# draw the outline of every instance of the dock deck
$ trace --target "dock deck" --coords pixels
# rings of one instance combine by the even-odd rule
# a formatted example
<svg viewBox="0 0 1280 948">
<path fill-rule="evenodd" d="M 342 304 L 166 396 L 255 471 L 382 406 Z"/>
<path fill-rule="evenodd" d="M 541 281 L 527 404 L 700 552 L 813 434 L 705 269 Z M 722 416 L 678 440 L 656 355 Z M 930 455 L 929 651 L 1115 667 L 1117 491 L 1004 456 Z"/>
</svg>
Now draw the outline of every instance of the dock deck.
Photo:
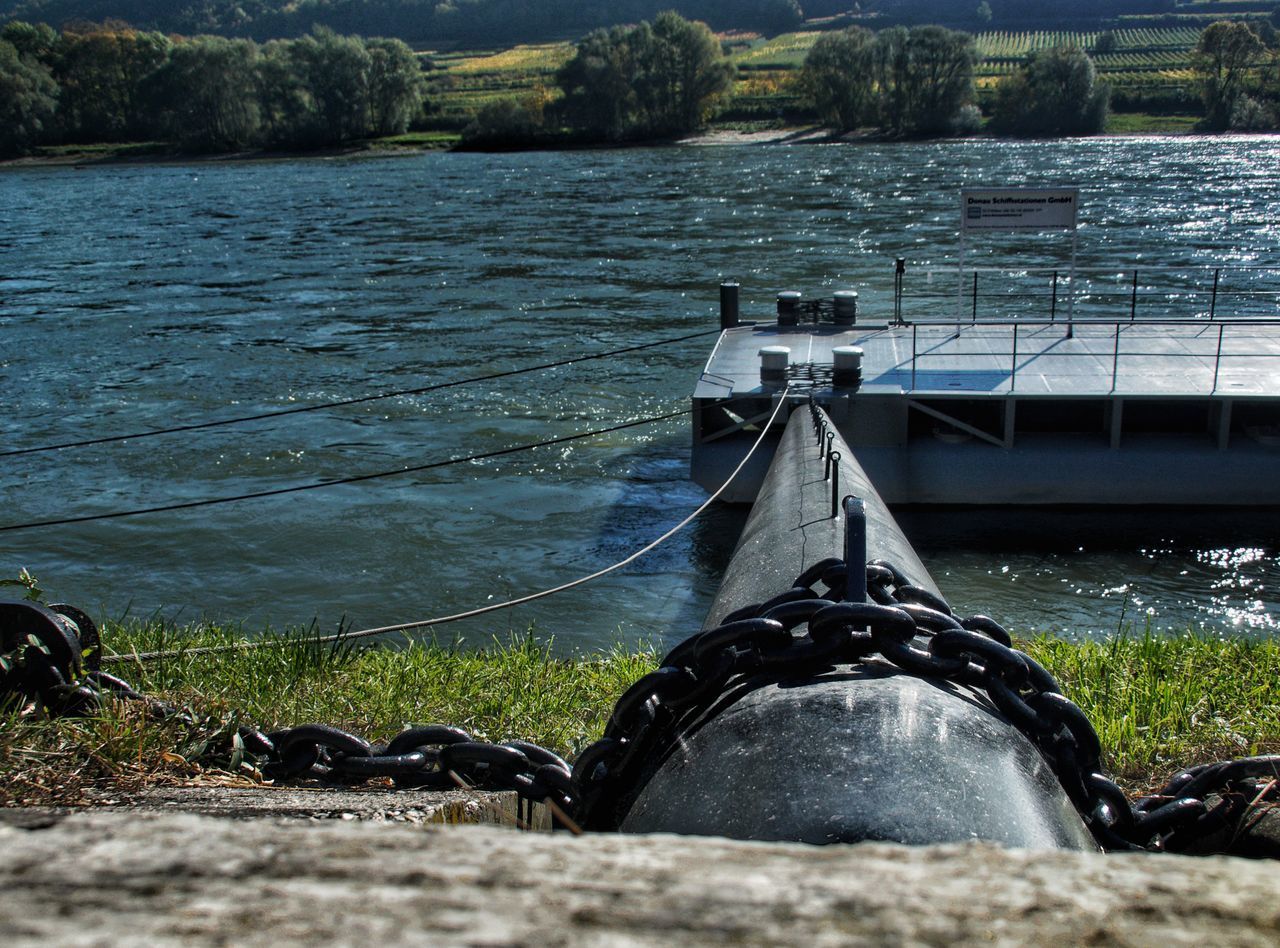
<svg viewBox="0 0 1280 948">
<path fill-rule="evenodd" d="M 1041 504 L 1280 505 L 1280 318 L 1113 321 L 1016 320 L 963 323 L 744 325 L 724 330 L 694 391 L 693 475 L 708 488 L 718 487 L 779 395 L 798 401 L 811 396 L 826 408 L 887 501 L 900 504 Z M 834 384 L 832 349 L 855 345 L 863 350 L 860 385 Z M 760 349 L 785 345 L 789 351 L 785 380 L 762 378 Z M 764 458 L 740 476 L 728 499 L 751 501 L 769 459 Z"/>
<path fill-rule="evenodd" d="M 863 389 L 943 396 L 1011 395 L 1061 398 L 1111 396 L 1198 398 L 1221 397 L 1280 398 L 1280 322 L 1220 321 L 1076 323 L 1069 335 L 1066 323 L 959 324 L 924 324 L 871 328 L 744 326 L 726 330 L 707 363 L 694 398 L 738 396 L 766 391 L 760 380 L 758 349 L 769 344 L 789 347 L 795 385 L 810 387 L 802 366 L 830 367 L 834 346 L 855 345 L 864 349 Z"/>
</svg>

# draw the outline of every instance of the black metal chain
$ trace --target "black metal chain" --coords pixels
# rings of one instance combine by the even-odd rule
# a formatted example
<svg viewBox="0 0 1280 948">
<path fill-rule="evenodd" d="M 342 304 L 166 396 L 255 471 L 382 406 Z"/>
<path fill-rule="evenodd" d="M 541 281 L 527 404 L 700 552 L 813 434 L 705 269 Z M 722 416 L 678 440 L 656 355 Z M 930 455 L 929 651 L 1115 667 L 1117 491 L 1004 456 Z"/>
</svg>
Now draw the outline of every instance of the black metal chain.
<svg viewBox="0 0 1280 948">
<path fill-rule="evenodd" d="M 982 614 L 959 619 L 939 596 L 910 583 L 892 564 L 876 560 L 865 567 L 869 602 L 841 602 L 849 576 L 843 560 L 827 559 L 806 570 L 785 593 L 727 614 L 723 622 L 680 643 L 663 658 L 661 667 L 637 680 L 616 703 L 602 738 L 584 749 L 572 766 L 548 749 L 521 740 L 498 744 L 475 741 L 462 729 L 440 725 L 407 729 L 381 746 L 331 726 L 309 724 L 268 733 L 241 727 L 233 738 L 232 757 L 254 763 L 269 780 L 313 779 L 347 785 L 387 776 L 399 787 L 451 788 L 456 786 L 514 791 L 526 800 L 547 804 L 559 824 L 593 830 L 617 830 L 659 751 L 678 734 L 683 724 L 705 713 L 727 693 L 762 674 L 813 674 L 835 666 L 883 659 L 906 673 L 978 688 L 1039 749 L 1103 849 L 1188 851 L 1201 839 L 1233 824 L 1260 795 L 1254 782 L 1270 779 L 1273 797 L 1280 756 L 1254 757 L 1180 771 L 1160 792 L 1130 803 L 1119 786 L 1102 774 L 1100 741 L 1083 712 L 1063 695 L 1055 679 L 1031 657 L 1013 648 L 1010 636 L 996 621 Z M 69 607 L 0 602 L 0 697 L 17 695 L 55 714 L 84 715 L 97 709 L 105 696 L 143 702 L 158 719 L 186 713 L 140 694 L 121 680 L 94 669 L 97 632 L 86 615 Z"/>
</svg>

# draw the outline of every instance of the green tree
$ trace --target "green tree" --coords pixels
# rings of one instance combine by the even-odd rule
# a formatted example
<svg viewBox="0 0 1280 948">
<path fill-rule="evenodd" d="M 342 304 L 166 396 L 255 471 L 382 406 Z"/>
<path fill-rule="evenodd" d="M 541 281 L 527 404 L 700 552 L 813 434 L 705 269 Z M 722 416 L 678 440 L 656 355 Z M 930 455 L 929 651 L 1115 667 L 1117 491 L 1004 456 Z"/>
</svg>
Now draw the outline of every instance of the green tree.
<svg viewBox="0 0 1280 948">
<path fill-rule="evenodd" d="M 1277 118 L 1275 114 L 1265 103 L 1246 94 L 1242 94 L 1237 97 L 1230 119 L 1230 127 L 1233 131 L 1248 132 L 1256 132 L 1269 131 L 1276 128 Z"/>
<path fill-rule="evenodd" d="M 128 140 L 147 136 L 151 124 L 141 94 L 143 81 L 166 61 L 172 43 L 160 33 L 143 33 L 115 24 L 104 24 L 73 32 L 65 30 L 54 52 L 54 75 L 62 90 L 59 121 L 64 140 L 84 143 Z"/>
<path fill-rule="evenodd" d="M 971 35 L 934 26 L 894 27 L 873 35 L 856 27 L 821 37 L 815 44 L 802 70 L 802 84 L 823 120 L 844 130 L 871 124 L 894 136 L 926 136 L 970 131 L 974 87 L 975 43 Z"/>
<path fill-rule="evenodd" d="M 312 130 L 311 140 L 315 143 L 341 142 L 367 136 L 370 126 L 369 78 L 372 65 L 372 58 L 363 40 L 354 36 L 340 36 L 327 28 L 317 28 L 309 35 L 294 42 L 290 49 L 299 78 L 304 82 L 313 101 L 316 124 Z"/>
<path fill-rule="evenodd" d="M 646 24 L 632 29 L 620 28 L 593 31 L 577 44 L 575 55 L 557 72 L 556 81 L 564 93 L 560 111 L 568 123 L 592 136 L 612 140 L 622 139 L 633 125 L 636 111 L 634 85 L 637 78 L 637 48 L 650 45 L 651 32 Z"/>
<path fill-rule="evenodd" d="M 370 39 L 365 42 L 370 58 L 369 87 L 369 130 L 376 135 L 402 134 L 421 113 L 424 101 L 424 80 L 417 58 L 406 44 L 397 39 Z"/>
<path fill-rule="evenodd" d="M 0 154 L 8 156 L 26 154 L 37 144 L 48 121 L 54 115 L 57 105 L 58 88 L 47 67 L 20 53 L 13 43 L 0 39 Z"/>
<path fill-rule="evenodd" d="M 160 114 L 169 139 L 195 151 L 229 151 L 260 144 L 262 132 L 262 119 L 258 94 L 258 47 L 250 41 L 204 36 L 176 43 L 171 50 L 169 58 L 147 81 L 148 97 Z"/>
<path fill-rule="evenodd" d="M 31 23 L 19 20 L 11 20 L 0 31 L 0 39 L 9 42 L 16 49 L 18 53 L 32 61 L 51 66 L 56 48 L 59 42 L 59 34 L 51 27 L 45 23 Z"/>
<path fill-rule="evenodd" d="M 644 139 L 684 134 L 701 126 L 732 86 L 733 71 L 720 45 L 705 24 L 690 22 L 673 13 L 662 13 L 651 23 L 593 32 L 578 44 L 574 57 L 557 73 L 557 82 L 565 93 L 560 112 L 571 125 L 594 137 L 610 140 Z"/>
<path fill-rule="evenodd" d="M 845 132 L 876 123 L 878 116 L 878 99 L 874 81 L 875 39 L 871 32 L 861 27 L 852 27 L 842 31 L 825 33 L 817 40 L 807 55 L 801 71 L 801 84 L 823 123 Z"/>
<path fill-rule="evenodd" d="M 1058 46 L 1033 53 L 1019 71 L 999 83 L 991 124 L 994 131 L 1017 136 L 1066 136 L 1098 134 L 1105 130 L 1109 101 L 1109 87 L 1097 83 L 1094 63 L 1083 50 L 1072 46 Z"/>
<path fill-rule="evenodd" d="M 898 26 L 877 32 L 874 53 L 874 81 L 877 91 L 878 126 L 901 135 L 905 130 L 904 122 L 908 108 L 911 64 L 909 50 L 909 31 L 905 27 Z"/>
<path fill-rule="evenodd" d="M 977 57 L 975 41 L 971 35 L 937 26 L 922 26 L 911 29 L 907 37 L 906 52 L 908 66 L 904 94 L 901 99 L 905 106 L 904 112 L 890 115 L 891 127 L 896 131 L 918 136 L 948 134 L 953 130 L 956 118 L 961 108 L 972 101 L 974 96 L 974 69 Z"/>
<path fill-rule="evenodd" d="M 1210 129 L 1221 130 L 1228 128 L 1237 99 L 1243 94 L 1250 71 L 1263 51 L 1263 43 L 1248 24 L 1237 21 L 1218 21 L 1205 28 L 1198 41 L 1194 60 L 1201 77 L 1201 89 L 1206 111 L 1205 126 Z"/>
<path fill-rule="evenodd" d="M 506 98 L 486 105 L 480 110 L 475 119 L 464 128 L 461 135 L 461 144 L 464 149 L 487 150 L 492 151 L 527 148 L 535 144 L 544 132 L 543 117 L 540 109 L 535 103 L 523 102 L 513 98 Z"/>
<path fill-rule="evenodd" d="M 919 137 L 952 133 L 962 108 L 973 100 L 973 76 L 977 49 L 971 35 L 937 26 L 919 26 L 909 29 L 896 27 L 882 31 L 876 36 L 875 61 L 875 81 L 878 92 L 880 128 L 895 136 Z"/>
<path fill-rule="evenodd" d="M 655 50 L 653 94 L 649 108 L 654 129 L 660 133 L 682 134 L 703 127 L 717 104 L 731 90 L 735 69 L 724 55 L 720 42 L 704 23 L 687 20 L 668 10 L 659 14 L 653 22 Z"/>
<path fill-rule="evenodd" d="M 258 88 L 263 142 L 272 147 L 293 147 L 304 148 L 313 145 L 322 132 L 315 102 L 305 76 L 301 75 L 294 54 L 294 40 L 278 40 L 261 47 L 258 66 Z"/>
<path fill-rule="evenodd" d="M 259 85 L 266 144 L 275 147 L 314 148 L 365 137 L 374 132 L 390 134 L 403 130 L 422 105 L 421 73 L 410 50 L 398 41 L 366 41 L 356 36 L 342 36 L 320 27 L 304 38 L 271 42 L 263 47 L 259 67 Z"/>
</svg>

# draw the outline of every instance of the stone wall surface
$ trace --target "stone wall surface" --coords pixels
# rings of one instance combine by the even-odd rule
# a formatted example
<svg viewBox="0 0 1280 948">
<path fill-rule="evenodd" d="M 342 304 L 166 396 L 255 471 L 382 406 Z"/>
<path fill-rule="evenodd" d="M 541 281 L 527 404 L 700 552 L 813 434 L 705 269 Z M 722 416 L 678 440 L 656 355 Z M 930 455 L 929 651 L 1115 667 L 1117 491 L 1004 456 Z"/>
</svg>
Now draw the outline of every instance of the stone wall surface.
<svg viewBox="0 0 1280 948">
<path fill-rule="evenodd" d="M 474 945 L 924 944 L 1181 945 L 1275 945 L 1280 943 L 1280 863 L 1234 859 L 1009 851 L 982 844 L 911 848 L 887 844 L 821 847 L 680 837 L 527 833 L 487 826 L 447 827 L 385 822 L 228 819 L 193 814 L 85 812 L 31 826 L 0 825 L 0 944 L 9 945 L 278 945 L 284 943 Z"/>
</svg>

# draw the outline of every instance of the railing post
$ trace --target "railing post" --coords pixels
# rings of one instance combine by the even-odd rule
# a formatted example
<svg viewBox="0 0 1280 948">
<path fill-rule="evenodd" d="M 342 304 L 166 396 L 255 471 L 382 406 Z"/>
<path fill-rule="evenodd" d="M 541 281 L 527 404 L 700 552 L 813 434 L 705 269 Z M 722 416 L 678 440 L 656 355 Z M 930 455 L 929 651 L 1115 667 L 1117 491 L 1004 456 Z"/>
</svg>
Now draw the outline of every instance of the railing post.
<svg viewBox="0 0 1280 948">
<path fill-rule="evenodd" d="M 1218 294 L 1219 281 L 1220 277 L 1220 268 L 1215 268 L 1211 300 L 1210 319 L 1215 319 L 1216 311 L 1216 302 Z"/>
<path fill-rule="evenodd" d="M 1013 329 L 1012 346 L 1013 351 L 1012 358 L 1010 385 L 1010 392 L 1014 391 L 1016 383 L 1017 360 L 1018 324 L 1014 323 Z"/>
<path fill-rule="evenodd" d="M 1217 348 L 1215 359 L 1213 382 L 1211 390 L 1211 394 L 1215 394 L 1218 382 L 1223 340 L 1224 323 L 1219 325 Z"/>
<path fill-rule="evenodd" d="M 912 346 L 911 369 L 911 391 L 914 392 L 916 388 L 917 339 L 918 326 L 913 323 L 912 330 Z"/>
<path fill-rule="evenodd" d="M 1130 321 L 1134 322 L 1136 315 L 1136 307 L 1138 288 L 1138 271 L 1135 267 L 1132 280 L 1131 306 Z"/>
<path fill-rule="evenodd" d="M 1115 339 L 1113 355 L 1113 371 L 1111 392 L 1115 392 L 1117 385 L 1118 363 L 1118 357 L 1120 341 L 1120 332 L 1121 324 L 1117 321 L 1115 329 Z"/>
<path fill-rule="evenodd" d="M 1051 297 L 1051 311 L 1050 320 L 1051 324 L 1055 322 L 1056 318 L 1056 308 L 1058 285 L 1058 271 L 1054 269 L 1053 273 Z"/>
<path fill-rule="evenodd" d="M 972 303 L 971 324 L 976 324 L 977 297 L 978 291 L 978 283 L 979 275 L 976 268 L 973 273 L 972 290 Z"/>
<path fill-rule="evenodd" d="M 904 258 L 895 258 L 894 304 L 894 320 L 896 325 L 902 325 L 902 304 L 904 277 L 906 262 Z"/>
</svg>

